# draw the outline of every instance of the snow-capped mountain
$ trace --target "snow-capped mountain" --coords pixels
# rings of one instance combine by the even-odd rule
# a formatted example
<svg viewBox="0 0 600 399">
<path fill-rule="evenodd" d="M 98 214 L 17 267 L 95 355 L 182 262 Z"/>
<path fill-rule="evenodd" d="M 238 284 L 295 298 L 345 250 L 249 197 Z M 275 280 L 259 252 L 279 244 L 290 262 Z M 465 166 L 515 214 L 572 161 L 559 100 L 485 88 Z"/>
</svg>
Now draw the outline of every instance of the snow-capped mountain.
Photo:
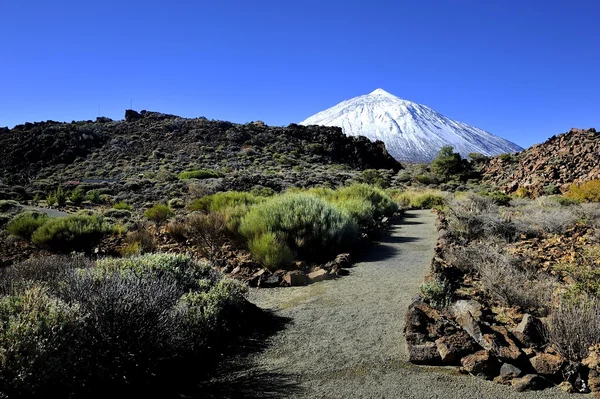
<svg viewBox="0 0 600 399">
<path fill-rule="evenodd" d="M 340 126 L 346 135 L 356 136 L 361 135 L 373 140 L 380 140 L 384 142 L 389 153 L 397 160 L 415 162 L 428 162 L 434 159 L 441 146 L 450 145 L 464 157 L 473 152 L 477 152 L 487 156 L 524 150 L 518 145 L 478 128 L 448 118 L 428 107 L 398 98 L 382 89 L 377 89 L 371 93 L 348 100 L 308 118 L 300 124 L 305 125 Z"/>
</svg>

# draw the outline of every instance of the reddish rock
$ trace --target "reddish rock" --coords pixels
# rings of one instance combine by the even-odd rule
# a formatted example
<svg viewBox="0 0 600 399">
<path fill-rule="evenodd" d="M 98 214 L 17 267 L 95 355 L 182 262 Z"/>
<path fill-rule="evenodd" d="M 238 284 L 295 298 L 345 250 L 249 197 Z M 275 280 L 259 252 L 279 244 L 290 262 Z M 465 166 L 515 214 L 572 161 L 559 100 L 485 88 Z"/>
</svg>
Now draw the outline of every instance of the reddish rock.
<svg viewBox="0 0 600 399">
<path fill-rule="evenodd" d="M 457 333 L 439 338 L 435 341 L 442 363 L 449 365 L 458 365 L 462 356 L 472 353 L 476 350 L 477 345 L 469 335 L 463 331 L 458 331 Z"/>
<path fill-rule="evenodd" d="M 542 332 L 544 328 L 543 324 L 540 320 L 529 314 L 525 314 L 521 322 L 512 332 L 516 339 L 525 347 L 536 347 L 544 344 L 545 342 L 542 336 Z"/>
<path fill-rule="evenodd" d="M 489 342 L 493 349 L 492 350 L 497 357 L 503 360 L 514 361 L 521 357 L 522 352 L 511 337 L 506 327 L 500 326 L 491 326 L 491 328 L 496 334 L 491 341 L 488 334 L 484 339 Z"/>
<path fill-rule="evenodd" d="M 561 369 L 565 361 L 561 356 L 546 353 L 542 353 L 533 357 L 529 360 L 533 368 L 538 374 L 551 376 L 557 374 Z"/>
<path fill-rule="evenodd" d="M 440 357 L 435 343 L 431 342 L 425 342 L 424 344 L 412 345 L 408 345 L 409 360 L 411 363 L 423 365 L 438 365 L 442 362 Z"/>
<path fill-rule="evenodd" d="M 327 270 L 323 269 L 317 269 L 317 270 L 310 273 L 307 276 L 310 281 L 310 282 L 314 283 L 328 279 L 332 277 Z"/>
<path fill-rule="evenodd" d="M 302 271 L 296 270 L 288 272 L 284 275 L 283 280 L 287 285 L 292 286 L 301 286 L 306 284 L 307 282 L 307 277 Z"/>
<path fill-rule="evenodd" d="M 499 364 L 497 360 L 486 350 L 482 350 L 462 358 L 461 360 L 462 370 L 470 374 L 490 379 L 498 374 Z"/>
</svg>

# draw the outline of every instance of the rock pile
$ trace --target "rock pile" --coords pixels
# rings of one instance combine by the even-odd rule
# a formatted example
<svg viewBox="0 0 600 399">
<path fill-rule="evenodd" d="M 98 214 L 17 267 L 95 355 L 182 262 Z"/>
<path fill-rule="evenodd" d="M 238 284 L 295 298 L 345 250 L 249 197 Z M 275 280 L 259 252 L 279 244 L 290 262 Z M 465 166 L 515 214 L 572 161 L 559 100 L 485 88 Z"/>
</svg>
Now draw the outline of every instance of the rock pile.
<svg viewBox="0 0 600 399">
<path fill-rule="evenodd" d="M 567 361 L 548 340 L 548 320 L 516 311 L 503 321 L 485 295 L 472 290 L 470 295 L 455 292 L 455 299 L 445 308 L 434 308 L 419 296 L 410 306 L 406 315 L 404 333 L 408 347 L 409 361 L 421 365 L 456 366 L 462 372 L 514 387 L 518 391 L 543 389 L 555 385 L 564 391 L 583 393 L 592 392 L 600 396 L 600 345 L 590 348 L 588 357 L 580 363 Z M 435 256 L 432 262 L 432 278 L 441 276 L 446 280 L 458 279 L 451 275 L 453 268 L 442 259 L 447 248 L 446 231 L 447 225 L 443 214 L 439 214 L 438 223 L 439 238 Z"/>
<path fill-rule="evenodd" d="M 552 137 L 544 143 L 536 145 L 520 153 L 512 155 L 504 154 L 487 160 L 482 167 L 482 176 L 484 182 L 500 187 L 510 194 L 520 188 L 526 188 L 533 195 L 552 194 L 567 190 L 572 182 L 578 183 L 594 179 L 600 179 L 600 165 L 597 160 L 600 152 L 600 136 L 594 128 L 585 130 L 573 128 L 569 132 Z"/>
</svg>

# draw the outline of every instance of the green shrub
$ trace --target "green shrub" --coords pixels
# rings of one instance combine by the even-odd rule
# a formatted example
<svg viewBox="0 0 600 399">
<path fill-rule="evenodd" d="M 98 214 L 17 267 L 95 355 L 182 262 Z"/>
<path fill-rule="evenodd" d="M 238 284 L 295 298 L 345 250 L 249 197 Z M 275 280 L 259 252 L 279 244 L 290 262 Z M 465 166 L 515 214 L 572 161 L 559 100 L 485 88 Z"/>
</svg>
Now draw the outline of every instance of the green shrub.
<svg viewBox="0 0 600 399">
<path fill-rule="evenodd" d="M 99 190 L 95 189 L 88 191 L 86 195 L 88 201 L 92 202 L 90 203 L 98 204 L 102 203 L 102 198 Z"/>
<path fill-rule="evenodd" d="M 245 299 L 245 288 L 242 284 L 217 275 L 208 267 L 184 255 L 144 255 L 128 259 L 102 259 L 95 267 L 81 257 L 54 257 L 32 265 L 18 264 L 7 275 L 2 268 L 2 284 L 6 278 L 11 280 L 9 285 L 22 287 L 0 299 L 0 394 L 9 397 L 113 397 L 156 396 L 157 390 L 169 397 L 179 393 L 182 385 L 192 384 L 212 368 L 221 356 L 223 347 L 238 339 L 252 317 Z M 27 284 L 16 284 L 21 280 Z"/>
<path fill-rule="evenodd" d="M 24 212 L 16 216 L 7 226 L 7 231 L 12 235 L 26 240 L 30 240 L 34 232 L 40 227 L 47 222 L 48 218 L 46 214 L 38 212 L 33 212 Z"/>
<path fill-rule="evenodd" d="M 145 217 L 159 225 L 164 224 L 168 219 L 174 215 L 173 211 L 165 204 L 156 204 L 144 212 Z"/>
<path fill-rule="evenodd" d="M 404 191 L 390 191 L 392 198 L 404 209 L 430 209 L 439 206 L 443 206 L 446 202 L 446 197 L 440 190 L 408 190 Z"/>
<path fill-rule="evenodd" d="M 480 196 L 491 198 L 496 205 L 503 206 L 508 206 L 512 198 L 508 195 L 501 191 L 495 191 L 482 191 L 477 194 L 482 195 Z"/>
<path fill-rule="evenodd" d="M 68 383 L 68 370 L 76 355 L 72 350 L 73 338 L 77 336 L 82 317 L 77 305 L 69 305 L 50 296 L 46 289 L 34 286 L 19 295 L 0 298 L 0 387 L 0 391 L 8 397 L 41 397 L 54 396 L 52 388 Z"/>
<path fill-rule="evenodd" d="M 344 247 L 348 247 L 357 238 L 358 227 L 352 218 L 346 213 L 329 203 L 312 195 L 291 193 L 269 199 L 263 203 L 254 206 L 242 220 L 240 228 L 241 232 L 249 241 L 268 233 L 274 233 L 294 251 L 303 258 L 320 258 Z"/>
<path fill-rule="evenodd" d="M 94 245 L 105 235 L 111 232 L 111 226 L 105 222 L 102 216 L 98 215 L 75 215 L 62 218 L 54 218 L 50 219 L 33 233 L 31 239 L 33 243 L 46 247 L 57 252 L 69 252 L 75 250 L 85 250 L 89 249 Z"/>
<path fill-rule="evenodd" d="M 279 239 L 275 233 L 269 232 L 250 239 L 248 246 L 251 252 L 259 262 L 272 271 L 290 264 L 294 261 L 295 257 L 294 253 L 283 240 Z"/>
<path fill-rule="evenodd" d="M 67 196 L 62 187 L 58 187 L 56 191 L 52 192 L 46 197 L 46 201 L 49 206 L 57 205 L 62 206 L 66 203 L 67 197 Z"/>
<path fill-rule="evenodd" d="M 551 197 L 552 199 L 562 206 L 569 206 L 576 205 L 581 203 L 581 201 L 574 199 L 565 197 L 560 195 L 556 195 Z"/>
<path fill-rule="evenodd" d="M 22 208 L 22 207 L 17 201 L 11 200 L 0 200 L 0 212 L 5 212 L 13 210 Z"/>
<path fill-rule="evenodd" d="M 365 184 L 354 184 L 334 191 L 333 202 L 344 208 L 345 201 L 353 201 L 360 200 L 369 202 L 374 210 L 373 217 L 378 218 L 385 216 L 391 216 L 398 210 L 398 206 L 394 201 L 384 190 Z M 356 201 L 353 206 L 356 208 Z"/>
<path fill-rule="evenodd" d="M 564 195 L 566 197 L 575 200 L 583 202 L 600 202 L 600 180 L 590 180 L 579 185 L 575 184 L 572 184 Z"/>
<path fill-rule="evenodd" d="M 216 178 L 223 177 L 222 173 L 215 170 L 209 169 L 198 169 L 200 170 L 187 171 L 181 172 L 177 177 L 181 180 L 194 179 L 199 179 Z"/>
<path fill-rule="evenodd" d="M 450 284 L 447 280 L 441 280 L 436 278 L 432 281 L 421 285 L 420 289 L 421 293 L 427 302 L 433 307 L 439 309 L 443 309 L 452 303 L 453 296 L 453 292 L 452 288 Z"/>
<path fill-rule="evenodd" d="M 240 206 L 244 206 L 248 207 L 264 201 L 264 199 L 253 194 L 246 192 L 229 191 L 227 192 L 221 192 L 194 200 L 188 207 L 190 211 L 219 212 L 225 209 Z"/>
<path fill-rule="evenodd" d="M 460 176 L 470 171 L 471 167 L 468 161 L 464 160 L 459 153 L 454 152 L 452 146 L 445 146 L 441 148 L 436 157 L 432 162 L 430 168 L 433 173 L 444 176 L 446 182 L 452 176 Z"/>
<path fill-rule="evenodd" d="M 375 169 L 367 169 L 362 172 L 358 178 L 361 183 L 364 183 L 382 188 L 387 188 L 389 185 L 390 176 L 388 176 Z"/>
<path fill-rule="evenodd" d="M 419 174 L 415 176 L 415 180 L 420 183 L 425 185 L 436 184 L 440 183 L 441 179 L 437 176 L 429 173 L 430 174 Z"/>
<path fill-rule="evenodd" d="M 199 283 L 201 279 L 209 278 L 211 267 L 207 264 L 194 261 L 190 256 L 181 254 L 169 254 L 160 253 L 156 254 L 148 254 L 124 258 L 104 258 L 97 261 L 97 271 L 104 275 L 119 272 L 125 272 L 132 273 L 139 277 L 143 277 L 156 274 L 167 275 L 171 276 L 176 282 L 187 290 L 192 289 L 200 289 Z"/>
<path fill-rule="evenodd" d="M 132 206 L 124 202 L 118 202 L 113 205 L 113 208 L 119 210 L 123 210 L 132 211 Z"/>
<path fill-rule="evenodd" d="M 77 187 L 71 192 L 70 197 L 70 199 L 72 203 L 76 205 L 80 205 L 85 199 L 86 195 L 85 196 L 85 192 L 81 187 Z"/>
</svg>

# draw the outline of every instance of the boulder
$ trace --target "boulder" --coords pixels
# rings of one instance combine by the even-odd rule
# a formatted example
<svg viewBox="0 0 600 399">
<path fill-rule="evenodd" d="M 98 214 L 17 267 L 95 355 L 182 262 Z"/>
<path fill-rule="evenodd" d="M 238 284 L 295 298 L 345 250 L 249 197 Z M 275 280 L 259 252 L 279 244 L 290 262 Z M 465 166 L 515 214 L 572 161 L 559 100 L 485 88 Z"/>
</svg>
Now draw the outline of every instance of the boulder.
<svg viewBox="0 0 600 399">
<path fill-rule="evenodd" d="M 462 358 L 461 361 L 462 370 L 470 374 L 488 379 L 492 378 L 498 374 L 499 364 L 497 360 L 486 350 L 481 350 L 472 354 Z"/>
<path fill-rule="evenodd" d="M 533 357 L 529 360 L 534 370 L 539 374 L 548 376 L 552 376 L 558 374 L 565 362 L 564 358 L 559 355 L 550 354 L 546 353 L 542 353 Z"/>
<path fill-rule="evenodd" d="M 422 365 L 439 365 L 441 362 L 441 360 L 436 344 L 432 342 L 425 342 L 424 344 L 408 345 L 409 361 L 412 363 Z"/>
<path fill-rule="evenodd" d="M 543 377 L 539 375 L 535 374 L 528 374 L 523 377 L 512 380 L 512 386 L 519 392 L 535 390 L 540 390 L 544 389 L 549 386 L 549 382 Z"/>
<path fill-rule="evenodd" d="M 450 310 L 458 325 L 472 337 L 476 343 L 486 350 L 492 350 L 492 345 L 489 341 L 492 339 L 486 339 L 481 329 L 479 322 L 481 315 L 481 306 L 478 302 L 470 300 L 461 300 L 454 303 Z"/>
<path fill-rule="evenodd" d="M 310 282 L 314 283 L 328 279 L 332 277 L 327 270 L 323 269 L 318 269 L 308 274 L 307 276 Z"/>
<path fill-rule="evenodd" d="M 523 373 L 523 371 L 518 367 L 512 364 L 507 363 L 503 363 L 500 369 L 500 375 L 504 378 L 516 378 L 520 377 Z"/>
<path fill-rule="evenodd" d="M 287 285 L 292 286 L 301 286 L 306 284 L 307 282 L 307 278 L 305 274 L 301 271 L 297 270 L 294 270 L 289 272 L 284 275 L 283 280 Z"/>
<path fill-rule="evenodd" d="M 465 355 L 472 353 L 476 350 L 477 346 L 471 337 L 465 331 L 458 331 L 457 333 L 441 337 L 435 341 L 442 363 L 448 365 L 456 365 L 460 364 L 460 359 Z"/>
<path fill-rule="evenodd" d="M 281 284 L 282 280 L 283 280 L 281 275 L 278 274 L 274 274 L 259 282 L 259 286 L 263 288 L 270 288 L 279 287 Z"/>
<path fill-rule="evenodd" d="M 404 332 L 406 340 L 409 345 L 416 345 L 425 343 L 428 335 L 428 325 L 434 321 L 431 316 L 436 316 L 436 311 L 423 302 L 417 300 L 410 305 L 405 316 L 405 323 Z"/>
<path fill-rule="evenodd" d="M 484 339 L 491 347 L 494 354 L 499 358 L 503 360 L 514 361 L 521 357 L 522 353 L 520 349 L 511 337 L 506 327 L 502 326 L 491 326 L 490 328 L 496 334 L 485 334 Z"/>
<path fill-rule="evenodd" d="M 519 342 L 519 343 L 525 347 L 537 347 L 547 343 L 543 336 L 542 332 L 544 328 L 543 323 L 537 318 L 529 314 L 525 314 L 522 320 L 516 328 L 512 332 L 514 336 Z"/>
</svg>

